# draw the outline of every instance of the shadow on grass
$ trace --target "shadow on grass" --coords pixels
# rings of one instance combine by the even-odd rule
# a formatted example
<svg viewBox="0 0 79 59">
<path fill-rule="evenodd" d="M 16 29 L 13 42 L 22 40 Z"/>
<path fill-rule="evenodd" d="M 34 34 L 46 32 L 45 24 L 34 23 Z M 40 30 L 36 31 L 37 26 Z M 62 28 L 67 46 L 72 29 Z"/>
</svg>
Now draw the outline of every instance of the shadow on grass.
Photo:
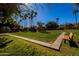
<svg viewBox="0 0 79 59">
<path fill-rule="evenodd" d="M 69 40 L 69 45 L 72 47 L 79 48 L 76 42 L 72 40 Z"/>
<path fill-rule="evenodd" d="M 14 40 L 5 41 L 9 39 L 5 38 L 0 38 L 0 48 L 4 48 L 5 47 L 10 43 Z"/>
</svg>

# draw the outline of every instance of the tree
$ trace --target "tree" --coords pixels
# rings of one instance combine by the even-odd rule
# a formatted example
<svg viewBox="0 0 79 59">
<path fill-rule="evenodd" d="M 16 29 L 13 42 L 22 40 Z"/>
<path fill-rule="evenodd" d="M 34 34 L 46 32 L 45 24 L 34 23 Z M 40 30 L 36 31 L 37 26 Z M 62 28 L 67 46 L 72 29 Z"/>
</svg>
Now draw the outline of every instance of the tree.
<svg viewBox="0 0 79 59">
<path fill-rule="evenodd" d="M 56 18 L 57 25 L 59 22 L 59 18 Z"/>
<path fill-rule="evenodd" d="M 59 25 L 55 22 L 52 21 L 51 23 L 51 21 L 46 24 L 46 28 L 49 30 L 57 29 L 57 28 Z"/>
<path fill-rule="evenodd" d="M 44 22 L 43 24 L 40 20 L 38 23 L 37 21 L 37 31 L 42 32 L 46 32 L 46 27 L 44 26 Z"/>
<path fill-rule="evenodd" d="M 28 12 L 28 18 L 30 21 L 30 27 L 31 29 L 34 25 L 33 24 L 33 18 L 36 17 L 37 13 L 38 12 L 36 12 L 32 10 L 31 10 L 29 14 Z"/>
<path fill-rule="evenodd" d="M 12 27 L 13 25 L 10 24 L 10 20 L 13 20 L 14 18 L 12 18 L 14 16 L 20 17 L 21 19 L 18 23 L 20 23 L 22 20 L 25 20 L 25 19 L 31 19 L 32 20 L 33 18 L 36 17 L 37 14 L 37 12 L 29 8 L 29 6 L 27 6 L 26 4 L 23 4 L 21 3 L 21 4 L 13 3 L 13 4 L 12 3 L 3 3 L 3 4 L 0 4 L 0 24 L 1 24 L 1 27 L 7 24 L 7 26 L 9 26 Z M 13 23 L 11 22 L 13 24 L 14 23 L 14 25 L 17 25 L 14 23 L 14 20 Z M 23 8 L 22 8 L 23 7 Z M 16 20 L 17 21 L 17 20 Z M 31 21 L 32 22 L 32 21 Z M 17 22 L 16 22 L 17 23 Z M 32 23 L 31 24 L 32 24 Z M 32 25 L 31 25 L 32 26 Z M 17 27 L 16 27 L 17 28 Z"/>
<path fill-rule="evenodd" d="M 73 14 L 75 15 L 75 20 L 77 25 L 77 14 L 79 11 L 79 10 L 73 10 Z"/>
<path fill-rule="evenodd" d="M 4 4 L 0 4 L 0 13 L 2 14 L 3 18 L 2 19 L 2 23 L 6 22 L 5 21 L 5 20 L 10 21 L 6 18 L 10 17 L 9 18 L 13 15 L 13 13 L 17 14 L 18 12 L 18 5 L 20 4 L 13 4 L 9 3 L 11 4 L 7 3 L 2 3 Z"/>
<path fill-rule="evenodd" d="M 20 15 L 22 19 L 19 21 L 25 20 L 29 20 L 30 21 L 29 24 L 30 28 L 34 27 L 33 20 L 35 16 L 36 18 L 37 12 L 38 11 L 34 11 L 36 10 L 28 7 L 31 7 L 24 4 L 20 5 L 23 7 L 21 7 L 19 13 L 20 11 Z M 25 9 L 21 8 L 24 7 L 25 7 Z"/>
<path fill-rule="evenodd" d="M 77 15 L 76 15 L 79 11 L 79 3 L 73 3 L 73 5 L 77 6 L 77 9 L 73 11 L 73 12 L 75 16 L 76 24 L 77 26 Z"/>
<path fill-rule="evenodd" d="M 0 28 L 4 27 L 4 26 L 8 27 L 7 26 L 9 27 L 12 22 L 9 21 L 13 20 L 12 17 L 13 14 L 18 14 L 18 8 L 19 4 L 15 3 L 14 4 L 10 3 L 3 3 L 1 4 L 0 5 L 0 26 L 1 24 Z"/>
</svg>

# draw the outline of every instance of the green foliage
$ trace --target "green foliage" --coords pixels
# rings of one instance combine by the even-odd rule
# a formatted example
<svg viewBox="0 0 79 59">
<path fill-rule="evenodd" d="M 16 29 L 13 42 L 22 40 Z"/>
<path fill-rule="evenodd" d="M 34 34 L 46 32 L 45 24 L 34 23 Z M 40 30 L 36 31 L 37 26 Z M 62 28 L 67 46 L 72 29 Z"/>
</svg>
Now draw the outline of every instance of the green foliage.
<svg viewBox="0 0 79 59">
<path fill-rule="evenodd" d="M 4 4 L 0 4 L 0 11 L 2 14 L 2 18 L 0 19 L 3 25 L 5 21 L 9 21 L 9 19 L 7 18 L 12 18 L 10 17 L 14 14 L 17 14 L 18 12 L 18 5 L 20 4 L 13 3 L 15 4 L 10 3 L 12 4 L 6 3 L 2 3 Z"/>
<path fill-rule="evenodd" d="M 32 28 L 34 27 L 34 24 L 33 21 L 34 21 L 34 19 L 37 16 L 37 11 L 36 12 L 35 9 L 27 5 L 23 4 L 20 5 L 20 8 L 19 8 L 20 10 L 19 10 L 19 15 L 22 19 L 20 20 L 20 23 L 22 20 L 29 20 L 29 27 Z M 21 7 L 21 6 L 23 6 Z M 36 6 L 35 7 L 36 7 Z M 23 7 L 23 8 L 22 7 Z M 25 8 L 24 7 L 25 7 Z M 29 7 L 30 7 L 30 8 Z M 32 29 L 31 30 L 32 30 Z"/>
<path fill-rule="evenodd" d="M 49 21 L 46 25 L 46 28 L 49 30 L 57 29 L 57 28 L 59 25 L 55 22 L 50 21 L 50 23 Z"/>
<path fill-rule="evenodd" d="M 17 19 L 15 19 L 17 17 L 20 17 L 21 20 L 19 22 L 21 22 L 23 20 L 29 19 L 31 23 L 30 22 L 31 28 L 33 26 L 33 22 L 32 21 L 35 16 L 36 18 L 37 12 L 36 11 L 30 8 L 28 8 L 30 7 L 25 4 L 19 3 L 21 4 L 13 3 L 15 4 L 10 3 L 12 4 L 4 3 L 2 4 L 0 4 L 0 12 L 2 16 L 0 18 L 0 27 L 3 28 L 4 32 L 9 31 L 5 28 L 2 27 L 9 27 L 11 31 L 20 31 L 20 27 L 19 23 L 17 23 Z M 14 22 L 14 19 L 16 20 Z M 22 9 L 22 7 L 23 7 L 23 8 Z"/>
<path fill-rule="evenodd" d="M 0 12 L 4 13 L 3 14 L 3 17 L 7 17 L 13 14 L 13 13 L 17 13 L 18 11 L 18 5 L 20 4 L 12 3 L 14 4 L 10 3 L 4 3 L 0 4 Z"/>
<path fill-rule="evenodd" d="M 37 22 L 37 31 L 40 32 L 46 32 L 46 29 L 44 23 L 40 22 Z"/>
<path fill-rule="evenodd" d="M 0 28 L 1 31 L 0 32 L 8 32 L 12 31 L 12 27 L 13 29 L 15 24 L 13 19 L 13 17 L 12 19 L 13 14 L 17 14 L 19 9 L 18 10 L 18 6 L 21 4 L 13 3 L 15 4 L 10 3 L 12 4 L 8 3 L 10 4 L 6 3 L 2 3 L 4 4 L 0 4 L 0 12 L 2 12 L 2 16 L 0 16 L 4 18 L 0 18 L 0 26 L 1 30 Z"/>
</svg>

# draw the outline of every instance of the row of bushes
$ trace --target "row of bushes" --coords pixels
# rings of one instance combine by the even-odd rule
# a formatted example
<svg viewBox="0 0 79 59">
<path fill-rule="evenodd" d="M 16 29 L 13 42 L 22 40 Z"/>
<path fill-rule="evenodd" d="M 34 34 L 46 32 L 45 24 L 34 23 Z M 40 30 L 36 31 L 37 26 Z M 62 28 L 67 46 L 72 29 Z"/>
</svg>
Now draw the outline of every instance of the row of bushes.
<svg viewBox="0 0 79 59">
<path fill-rule="evenodd" d="M 42 32 L 46 32 L 46 30 L 58 30 L 71 29 L 79 29 L 79 24 L 70 24 L 60 25 L 60 26 L 55 22 L 49 22 L 45 25 L 41 23 L 38 24 L 38 26 L 36 26 L 28 28 L 23 28 L 19 26 L 10 27 L 8 26 L 4 26 L 0 28 L 0 32 L 15 32 L 24 31 L 28 31 L 37 32 L 35 31 Z"/>
<path fill-rule="evenodd" d="M 79 29 L 79 24 L 65 24 L 67 25 L 60 26 L 56 29 L 62 30 L 67 29 Z"/>
</svg>

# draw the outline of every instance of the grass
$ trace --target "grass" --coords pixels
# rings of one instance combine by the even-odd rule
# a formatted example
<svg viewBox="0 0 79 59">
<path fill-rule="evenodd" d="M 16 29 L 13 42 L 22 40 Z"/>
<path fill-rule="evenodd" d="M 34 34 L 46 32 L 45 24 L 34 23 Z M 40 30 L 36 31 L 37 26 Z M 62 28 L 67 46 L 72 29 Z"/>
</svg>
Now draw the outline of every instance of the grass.
<svg viewBox="0 0 79 59">
<path fill-rule="evenodd" d="M 27 41 L 20 39 L 8 36 L 2 36 L 9 39 L 7 40 L 13 40 L 13 41 L 3 48 L 0 48 L 0 55 L 4 55 L 3 53 L 9 53 L 5 55 L 16 55 L 15 56 L 19 55 L 28 56 L 28 55 L 31 56 L 79 56 L 79 48 L 73 47 L 70 46 L 68 40 L 67 43 L 64 43 L 63 41 L 62 46 L 60 50 L 61 51 L 56 51 L 52 49 L 41 46 Z M 57 31 L 56 30 L 52 31 L 49 31 L 52 33 L 45 34 L 47 33 L 43 33 L 35 32 L 37 33 L 29 32 L 17 32 L 12 34 L 14 34 L 26 37 L 29 37 L 30 39 L 30 37 L 34 39 L 41 40 L 41 42 L 43 38 L 43 42 L 45 38 L 49 38 L 48 39 L 47 41 L 45 39 L 45 42 L 53 41 L 54 41 L 57 36 L 64 31 L 68 33 L 73 32 L 75 35 L 74 39 L 77 43 L 79 47 L 79 42 L 78 44 L 79 40 L 79 30 L 66 30 L 60 31 L 62 30 Z M 38 35 L 42 36 L 40 39 Z"/>
<path fill-rule="evenodd" d="M 11 34 L 13 34 L 21 36 L 30 38 L 41 41 L 46 42 L 53 42 L 59 35 L 60 34 L 63 32 L 59 31 L 54 31 L 56 30 L 49 32 L 51 33 L 46 33 L 34 32 L 16 32 Z"/>
<path fill-rule="evenodd" d="M 67 44 L 63 45 L 64 46 L 60 49 L 62 50 L 59 52 L 52 49 L 47 48 L 33 43 L 20 39 L 18 39 L 13 37 L 7 36 L 5 36 L 3 37 L 8 38 L 8 40 L 13 40 L 13 41 L 3 48 L 0 48 L 0 55 L 9 55 L 22 56 L 52 56 L 59 55 L 57 56 L 64 55 L 79 55 L 78 51 L 79 53 L 79 50 L 76 48 L 72 48 L 66 45 Z M 3 53 L 8 53 L 6 54 Z M 76 52 L 75 53 L 75 51 L 76 51 Z M 69 54 L 69 52 L 70 52 L 70 53 Z"/>
<path fill-rule="evenodd" d="M 22 39 L 17 39 L 18 38 L 10 37 L 10 36 L 2 36 L 8 39 L 8 40 L 14 40 L 6 46 L 4 48 L 0 48 L 0 55 L 11 55 L 12 56 L 12 55 L 15 55 L 15 56 L 43 56 L 44 55 L 44 56 L 50 55 L 51 56 L 51 55 L 57 55 L 57 53 L 60 53 L 56 51 L 56 52 L 54 50 L 33 43 L 35 43 L 27 42 L 28 41 L 22 40 Z M 57 52 L 57 53 L 56 53 Z"/>
<path fill-rule="evenodd" d="M 59 35 L 63 32 L 65 32 L 69 34 L 70 32 L 74 33 L 75 36 L 74 36 L 77 41 L 79 37 L 78 34 L 79 36 L 79 30 L 51 30 L 53 31 L 49 31 L 49 33 L 45 33 L 35 32 L 16 32 L 11 34 L 13 34 L 21 36 L 30 38 L 41 41 L 46 42 L 54 42 Z"/>
<path fill-rule="evenodd" d="M 15 56 L 20 55 L 43 55 L 43 54 L 47 55 L 49 53 L 44 51 L 43 52 L 38 48 L 44 49 L 44 47 L 39 46 L 30 42 L 25 41 L 21 39 L 18 39 L 13 37 L 7 36 L 2 36 L 9 39 L 7 40 L 12 40 L 14 41 L 10 43 L 6 46 L 4 48 L 0 48 L 0 55 L 5 55 L 5 53 L 8 55 L 17 55 Z M 50 52 L 49 54 L 51 55 Z"/>
</svg>

